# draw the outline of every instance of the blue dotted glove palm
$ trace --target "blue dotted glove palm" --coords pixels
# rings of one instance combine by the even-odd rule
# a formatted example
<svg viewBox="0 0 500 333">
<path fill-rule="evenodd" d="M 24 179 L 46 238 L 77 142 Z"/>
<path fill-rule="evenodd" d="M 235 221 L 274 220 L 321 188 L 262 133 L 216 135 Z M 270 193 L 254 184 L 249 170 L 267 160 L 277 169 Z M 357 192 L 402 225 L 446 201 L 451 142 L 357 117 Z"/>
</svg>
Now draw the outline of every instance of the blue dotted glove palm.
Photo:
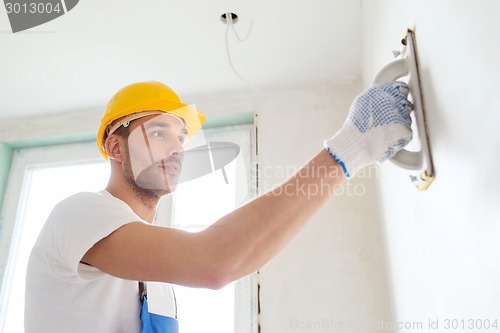
<svg viewBox="0 0 500 333">
<path fill-rule="evenodd" d="M 372 86 L 356 97 L 352 104 L 346 121 L 340 130 L 331 138 L 324 141 L 324 146 L 338 163 L 342 166 L 347 177 L 351 178 L 363 167 L 376 162 L 380 163 L 393 156 L 411 141 L 412 135 L 410 113 L 413 105 L 406 99 L 410 89 L 406 83 L 397 81 Z"/>
</svg>

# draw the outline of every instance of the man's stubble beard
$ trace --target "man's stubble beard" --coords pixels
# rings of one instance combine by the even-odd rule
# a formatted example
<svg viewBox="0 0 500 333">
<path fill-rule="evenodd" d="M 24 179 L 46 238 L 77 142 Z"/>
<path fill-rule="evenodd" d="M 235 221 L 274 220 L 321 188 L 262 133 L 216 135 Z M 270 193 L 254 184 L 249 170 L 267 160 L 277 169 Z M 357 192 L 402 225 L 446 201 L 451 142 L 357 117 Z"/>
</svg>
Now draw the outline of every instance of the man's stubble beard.
<svg viewBox="0 0 500 333">
<path fill-rule="evenodd" d="M 162 196 L 169 194 L 175 190 L 176 184 L 169 185 L 168 177 L 163 173 L 163 177 L 155 177 L 147 176 L 150 170 L 154 175 L 154 168 L 156 168 L 156 163 L 144 169 L 136 178 L 134 174 L 129 153 L 127 148 L 127 156 L 123 163 L 124 175 L 127 185 L 141 202 L 148 205 L 156 205 Z"/>
</svg>

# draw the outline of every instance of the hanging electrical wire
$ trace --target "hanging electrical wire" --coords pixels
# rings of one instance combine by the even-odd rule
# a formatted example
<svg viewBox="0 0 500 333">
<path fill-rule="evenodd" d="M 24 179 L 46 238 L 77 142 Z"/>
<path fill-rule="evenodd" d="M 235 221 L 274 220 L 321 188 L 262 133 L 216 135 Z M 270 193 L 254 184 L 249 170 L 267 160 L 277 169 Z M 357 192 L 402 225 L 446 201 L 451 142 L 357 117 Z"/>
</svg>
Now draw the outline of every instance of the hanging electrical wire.
<svg viewBox="0 0 500 333">
<path fill-rule="evenodd" d="M 229 41 L 229 32 L 231 29 L 239 42 L 244 42 L 249 36 L 252 29 L 253 23 L 253 18 L 250 24 L 249 30 L 244 38 L 241 38 L 234 27 L 233 14 L 236 19 L 237 17 L 235 14 L 230 12 L 228 12 L 222 15 L 222 21 L 226 23 L 227 25 L 225 33 L 225 42 L 227 58 L 231 68 L 236 75 L 249 87 L 254 90 L 259 92 L 263 91 L 261 89 L 256 87 L 247 81 L 238 71 L 235 67 L 232 61 L 230 52 Z"/>
</svg>

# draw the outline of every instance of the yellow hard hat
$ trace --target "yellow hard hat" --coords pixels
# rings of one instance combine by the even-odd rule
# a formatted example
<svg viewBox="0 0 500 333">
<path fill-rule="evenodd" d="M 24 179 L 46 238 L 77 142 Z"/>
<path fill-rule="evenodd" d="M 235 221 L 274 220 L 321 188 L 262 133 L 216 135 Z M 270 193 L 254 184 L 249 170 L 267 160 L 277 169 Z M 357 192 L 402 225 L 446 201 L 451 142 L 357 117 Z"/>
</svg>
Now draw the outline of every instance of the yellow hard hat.
<svg viewBox="0 0 500 333">
<path fill-rule="evenodd" d="M 184 104 L 173 90 L 164 84 L 156 81 L 134 83 L 126 86 L 117 92 L 108 103 L 102 118 L 100 127 L 98 131 L 96 140 L 99 151 L 103 157 L 107 160 L 108 156 L 104 146 L 104 139 L 108 126 L 116 120 L 129 115 L 136 114 L 139 119 L 142 115 L 137 113 L 144 112 L 144 115 L 152 114 L 144 111 L 160 111 L 174 115 L 183 119 L 187 126 L 188 135 L 187 139 L 191 138 L 201 127 L 206 119 L 205 115 L 190 105 Z"/>
</svg>

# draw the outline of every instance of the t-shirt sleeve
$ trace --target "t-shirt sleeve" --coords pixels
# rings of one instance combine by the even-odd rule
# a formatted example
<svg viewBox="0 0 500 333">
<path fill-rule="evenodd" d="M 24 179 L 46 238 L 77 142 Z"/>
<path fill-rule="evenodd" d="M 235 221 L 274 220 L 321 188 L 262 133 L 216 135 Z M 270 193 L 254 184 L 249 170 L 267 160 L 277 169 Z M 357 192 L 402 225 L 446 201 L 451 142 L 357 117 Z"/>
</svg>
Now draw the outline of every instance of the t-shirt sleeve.
<svg viewBox="0 0 500 333">
<path fill-rule="evenodd" d="M 95 268 L 79 263 L 83 256 L 93 245 L 119 228 L 131 222 L 143 222 L 131 209 L 128 205 L 108 194 L 86 192 L 77 194 L 64 200 L 57 205 L 50 215 L 43 229 L 36 245 L 43 248 L 52 271 L 58 277 L 65 280 L 91 279 L 99 277 L 104 273 Z"/>
</svg>

